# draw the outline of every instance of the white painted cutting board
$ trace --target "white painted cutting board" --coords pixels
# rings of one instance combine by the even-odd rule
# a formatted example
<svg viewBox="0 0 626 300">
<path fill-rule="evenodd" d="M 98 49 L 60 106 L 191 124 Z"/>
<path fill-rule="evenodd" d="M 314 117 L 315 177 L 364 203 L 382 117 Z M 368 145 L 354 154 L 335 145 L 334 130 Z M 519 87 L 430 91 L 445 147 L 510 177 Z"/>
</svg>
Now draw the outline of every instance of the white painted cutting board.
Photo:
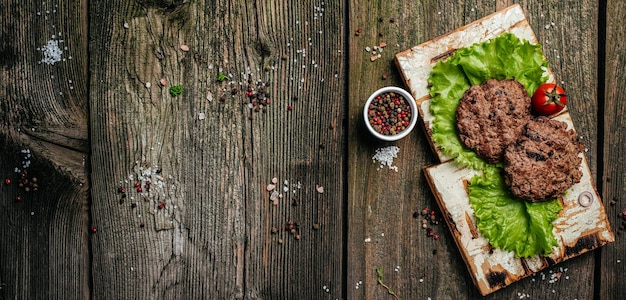
<svg viewBox="0 0 626 300">
<path fill-rule="evenodd" d="M 514 5 L 458 29 L 452 32 L 397 54 L 395 58 L 398 67 L 408 88 L 418 103 L 421 119 L 432 149 L 437 155 L 441 163 L 424 169 L 427 180 L 468 269 L 473 281 L 482 295 L 486 295 L 552 265 L 597 248 L 615 240 L 602 203 L 592 178 L 586 159 L 582 153 L 583 161 L 581 167 L 583 174 L 581 181 L 570 188 L 560 200 L 563 206 L 559 218 L 555 220 L 553 230 L 559 246 L 547 257 L 537 256 L 530 258 L 516 258 L 512 252 L 491 248 L 488 239 L 481 235 L 475 224 L 475 220 L 466 189 L 467 183 L 475 173 L 473 170 L 461 167 L 444 154 L 431 139 L 431 125 L 433 117 L 430 113 L 430 100 L 427 80 L 431 70 L 438 60 L 447 58 L 457 49 L 494 38 L 505 32 L 510 32 L 536 45 L 537 40 L 520 6 Z M 568 111 L 564 111 L 554 118 L 568 123 L 569 128 L 575 129 Z M 550 77 L 549 82 L 553 80 L 552 72 L 548 71 Z M 580 197 L 584 191 L 586 196 Z"/>
</svg>

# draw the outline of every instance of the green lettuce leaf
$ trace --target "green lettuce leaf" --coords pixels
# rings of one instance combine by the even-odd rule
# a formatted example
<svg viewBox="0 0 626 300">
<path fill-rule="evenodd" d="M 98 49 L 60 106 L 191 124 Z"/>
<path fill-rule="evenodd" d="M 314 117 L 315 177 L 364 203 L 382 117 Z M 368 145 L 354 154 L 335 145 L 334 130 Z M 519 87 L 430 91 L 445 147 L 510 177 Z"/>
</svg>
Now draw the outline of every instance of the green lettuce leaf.
<svg viewBox="0 0 626 300">
<path fill-rule="evenodd" d="M 558 200 L 534 203 L 515 198 L 508 191 L 499 172 L 500 168 L 492 167 L 484 171 L 485 176 L 477 175 L 471 179 L 469 187 L 469 195 L 470 203 L 474 211 L 477 225 L 482 235 L 488 238 L 493 247 L 513 251 L 517 257 L 530 257 L 536 254 L 549 255 L 558 244 L 552 232 L 552 222 L 557 218 L 562 206 Z"/>
<path fill-rule="evenodd" d="M 522 84 L 531 96 L 538 86 L 546 81 L 548 77 L 546 72 L 547 62 L 544 58 L 540 45 L 534 45 L 525 40 L 521 40 L 512 33 L 504 33 L 496 38 L 464 48 L 458 49 L 453 56 L 444 61 L 439 61 L 433 68 L 430 74 L 429 79 L 431 102 L 430 109 L 435 118 L 432 125 L 432 132 L 433 141 L 439 146 L 446 155 L 455 158 L 457 162 L 475 169 L 483 170 L 487 164 L 471 150 L 463 147 L 456 131 L 456 108 L 465 91 L 472 85 L 480 84 L 488 79 L 495 78 L 501 80 L 507 78 L 514 78 Z"/>
<path fill-rule="evenodd" d="M 458 136 L 456 126 L 456 110 L 460 100 L 468 88 L 492 78 L 500 79 L 514 78 L 522 84 L 531 96 L 538 86 L 547 80 L 547 62 L 544 58 L 540 45 L 533 45 L 508 32 L 499 37 L 455 51 L 454 55 L 444 61 L 440 61 L 434 66 L 429 78 L 431 101 L 430 110 L 434 117 L 432 124 L 432 139 L 445 153 L 463 166 L 483 171 L 482 173 L 473 177 L 469 186 L 470 203 L 476 214 L 477 226 L 481 233 L 490 240 L 492 246 L 514 252 L 517 257 L 528 257 L 536 254 L 547 255 L 552 252 L 554 246 L 558 245 L 553 233 L 552 223 L 562 208 L 557 200 L 539 203 L 530 203 L 512 196 L 504 184 L 501 175 L 501 164 L 493 165 L 486 162 L 473 151 L 463 146 Z"/>
</svg>

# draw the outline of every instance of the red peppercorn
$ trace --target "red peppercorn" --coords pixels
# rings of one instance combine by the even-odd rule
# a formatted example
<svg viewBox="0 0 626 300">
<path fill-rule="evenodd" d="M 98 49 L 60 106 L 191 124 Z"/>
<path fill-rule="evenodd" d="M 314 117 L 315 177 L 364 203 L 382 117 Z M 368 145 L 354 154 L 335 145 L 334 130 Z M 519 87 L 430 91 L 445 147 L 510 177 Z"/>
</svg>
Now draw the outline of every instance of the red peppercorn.
<svg viewBox="0 0 626 300">
<path fill-rule="evenodd" d="M 289 112 L 290 111 L 293 109 L 292 105 L 289 105 L 288 108 Z"/>
<path fill-rule="evenodd" d="M 91 233 L 93 234 L 97 233 L 97 228 L 96 227 L 92 227 L 90 230 Z"/>
<path fill-rule="evenodd" d="M 6 178 L 5 180 L 5 184 L 8 185 L 11 183 L 11 179 L 10 178 Z"/>
<path fill-rule="evenodd" d="M 22 201 L 22 197 L 21 196 L 17 196 L 16 199 L 17 203 L 18 202 Z"/>
<path fill-rule="evenodd" d="M 134 187 L 140 187 L 141 184 L 138 182 L 137 181 L 134 185 Z"/>
<path fill-rule="evenodd" d="M 141 193 L 142 192 L 142 188 L 140 187 L 138 187 L 137 190 L 138 193 Z"/>
<path fill-rule="evenodd" d="M 158 205 L 158 209 L 163 209 L 165 205 L 163 204 L 165 203 L 161 203 Z"/>
</svg>

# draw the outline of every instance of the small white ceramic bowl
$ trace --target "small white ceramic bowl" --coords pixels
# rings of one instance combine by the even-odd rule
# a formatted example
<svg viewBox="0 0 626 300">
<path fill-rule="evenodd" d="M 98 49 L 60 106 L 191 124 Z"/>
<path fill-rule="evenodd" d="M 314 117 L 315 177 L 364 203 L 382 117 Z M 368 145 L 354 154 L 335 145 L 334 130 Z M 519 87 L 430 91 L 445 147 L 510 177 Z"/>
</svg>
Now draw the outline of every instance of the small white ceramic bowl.
<svg viewBox="0 0 626 300">
<path fill-rule="evenodd" d="M 403 89 L 398 87 L 384 87 L 374 92 L 368 99 L 364 106 L 363 113 L 364 120 L 366 127 L 371 134 L 378 139 L 385 141 L 396 141 L 408 135 L 413 129 L 417 122 L 418 116 L 418 108 L 416 103 L 414 99 L 410 93 Z M 385 135 L 376 131 L 372 126 L 369 121 L 368 113 L 370 104 L 374 100 L 376 96 L 386 93 L 391 93 L 389 92 L 393 92 L 400 95 L 406 99 L 409 103 L 411 111 L 411 115 L 408 126 L 404 130 L 399 133 L 391 135 Z"/>
</svg>

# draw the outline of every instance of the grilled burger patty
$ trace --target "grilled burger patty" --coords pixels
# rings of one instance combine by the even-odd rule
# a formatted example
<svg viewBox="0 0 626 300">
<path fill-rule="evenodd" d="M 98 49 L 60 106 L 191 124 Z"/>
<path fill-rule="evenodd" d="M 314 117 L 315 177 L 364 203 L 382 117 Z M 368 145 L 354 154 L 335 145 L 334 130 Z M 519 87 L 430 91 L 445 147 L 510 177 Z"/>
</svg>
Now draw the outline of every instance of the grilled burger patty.
<svg viewBox="0 0 626 300">
<path fill-rule="evenodd" d="M 481 157 L 490 163 L 501 162 L 504 151 L 508 145 L 514 143 L 521 134 L 526 124 L 530 119 L 531 107 L 531 100 L 522 84 L 513 79 L 498 80 L 490 79 L 480 85 L 476 85 L 467 90 L 462 98 L 456 111 L 457 127 L 461 142 L 467 147 L 473 150 Z"/>
<path fill-rule="evenodd" d="M 567 130 L 567 124 L 556 120 L 552 120 L 545 117 L 539 117 L 528 122 L 523 133 L 515 143 L 506 148 L 504 155 L 504 178 L 512 193 L 519 198 L 534 202 L 552 200 L 563 194 L 565 190 L 581 180 L 582 174 L 579 168 L 582 159 L 579 155 L 583 149 L 583 145 L 573 130 Z"/>
</svg>

